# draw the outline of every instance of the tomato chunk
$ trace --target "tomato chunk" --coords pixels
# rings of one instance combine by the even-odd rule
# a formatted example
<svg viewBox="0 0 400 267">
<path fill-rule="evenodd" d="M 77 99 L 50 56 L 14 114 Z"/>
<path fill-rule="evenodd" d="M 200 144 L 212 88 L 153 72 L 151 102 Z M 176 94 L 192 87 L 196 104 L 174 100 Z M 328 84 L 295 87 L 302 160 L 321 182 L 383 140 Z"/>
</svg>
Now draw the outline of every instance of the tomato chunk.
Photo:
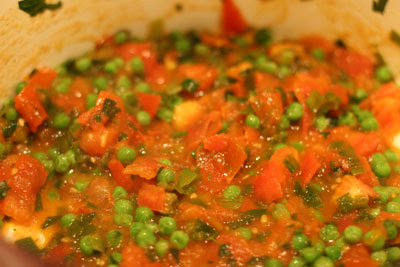
<svg viewBox="0 0 400 267">
<path fill-rule="evenodd" d="M 137 201 L 139 206 L 145 206 L 155 211 L 160 211 L 164 210 L 165 206 L 166 193 L 164 188 L 163 188 L 159 186 L 147 184 L 144 184 L 140 190 L 139 189 L 138 197 Z"/>
<path fill-rule="evenodd" d="M 138 92 L 137 95 L 139 103 L 141 108 L 150 114 L 151 117 L 154 117 L 156 115 L 159 105 L 161 101 L 161 96 L 159 95 L 144 93 L 142 93 Z"/>
<path fill-rule="evenodd" d="M 178 71 L 178 75 L 183 79 L 187 78 L 196 80 L 199 84 L 199 86 L 197 90 L 202 91 L 206 91 L 210 89 L 214 82 L 217 77 L 217 69 L 206 64 L 184 64 L 179 67 Z"/>
<path fill-rule="evenodd" d="M 257 199 L 262 200 L 268 203 L 272 202 L 283 197 L 283 189 L 281 183 L 286 177 L 280 165 L 273 161 L 269 161 L 266 165 L 261 173 L 257 175 L 256 179 L 254 183 L 254 192 Z"/>
<path fill-rule="evenodd" d="M 309 151 L 307 151 L 303 157 L 301 165 L 302 185 L 303 186 L 307 185 L 311 180 L 321 166 L 321 164 L 313 152 Z"/>
<path fill-rule="evenodd" d="M 150 157 L 144 156 L 135 159 L 134 162 L 127 166 L 124 171 L 125 174 L 136 175 L 137 175 L 147 180 L 154 179 L 157 174 L 158 171 L 161 166 L 161 164 L 159 163 L 154 159 Z"/>
<path fill-rule="evenodd" d="M 223 2 L 222 19 L 222 26 L 225 33 L 230 34 L 235 34 L 240 33 L 247 29 L 249 27 L 248 26 L 242 15 L 240 11 L 234 2 L 234 0 L 224 0 Z"/>
<path fill-rule="evenodd" d="M 30 85 L 35 89 L 49 89 L 51 86 L 54 80 L 57 76 L 57 72 L 53 69 L 47 67 L 43 67 L 43 68 L 38 69 L 32 76 L 29 80 L 29 85 Z"/>
</svg>

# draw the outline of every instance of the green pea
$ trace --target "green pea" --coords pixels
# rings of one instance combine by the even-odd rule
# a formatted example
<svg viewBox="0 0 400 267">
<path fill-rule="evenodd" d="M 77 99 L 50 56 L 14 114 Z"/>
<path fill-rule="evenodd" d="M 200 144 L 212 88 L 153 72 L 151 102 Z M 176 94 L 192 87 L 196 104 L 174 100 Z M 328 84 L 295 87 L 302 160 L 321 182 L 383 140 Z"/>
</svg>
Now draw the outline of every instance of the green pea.
<svg viewBox="0 0 400 267">
<path fill-rule="evenodd" d="M 210 52 L 210 51 L 209 47 L 204 44 L 200 43 L 199 43 L 195 45 L 194 50 L 195 53 L 200 56 L 205 56 L 209 54 Z"/>
<path fill-rule="evenodd" d="M 368 97 L 368 95 L 366 91 L 362 89 L 356 89 L 354 95 L 353 94 L 353 99 L 357 102 L 361 102 L 363 100 Z"/>
<path fill-rule="evenodd" d="M 92 60 L 86 57 L 80 59 L 76 61 L 75 62 L 75 68 L 80 72 L 84 72 L 88 70 L 91 66 L 92 64 Z"/>
<path fill-rule="evenodd" d="M 4 156 L 6 147 L 3 143 L 0 143 L 0 158 L 2 158 Z"/>
<path fill-rule="evenodd" d="M 364 119 L 363 119 L 360 124 L 362 130 L 366 131 L 370 131 L 377 130 L 378 128 L 378 124 L 377 120 L 373 117 L 369 117 Z"/>
<path fill-rule="evenodd" d="M 189 40 L 185 38 L 181 37 L 175 43 L 175 47 L 177 51 L 183 54 L 187 53 L 189 52 L 191 48 L 191 44 Z"/>
<path fill-rule="evenodd" d="M 325 252 L 326 256 L 328 256 L 331 260 L 336 261 L 341 258 L 341 253 L 342 253 L 340 248 L 336 246 L 332 245 L 334 246 L 329 246 L 325 248 Z"/>
<path fill-rule="evenodd" d="M 159 109 L 157 113 L 157 117 L 162 120 L 167 122 L 171 122 L 173 118 L 173 111 L 167 108 L 163 107 Z"/>
<path fill-rule="evenodd" d="M 93 86 L 97 89 L 101 91 L 106 89 L 108 85 L 109 80 L 105 77 L 101 77 L 103 76 L 99 77 L 98 77 L 93 80 Z"/>
<path fill-rule="evenodd" d="M 159 239 L 155 244 L 155 250 L 157 255 L 161 257 L 164 257 L 168 252 L 169 245 L 168 241 L 167 241 L 163 239 Z"/>
<path fill-rule="evenodd" d="M 280 63 L 284 65 L 288 65 L 293 63 L 296 57 L 296 55 L 294 51 L 290 49 L 286 49 L 284 50 L 283 50 L 280 56 Z"/>
<path fill-rule="evenodd" d="M 84 180 L 76 180 L 74 184 L 76 189 L 80 192 L 84 191 L 88 185 L 90 181 L 86 179 L 82 179 Z"/>
<path fill-rule="evenodd" d="M 311 51 L 311 55 L 316 59 L 320 61 L 324 61 L 325 59 L 325 54 L 324 50 L 320 49 L 316 48 L 318 49 L 314 49 Z"/>
<path fill-rule="evenodd" d="M 176 246 L 179 250 L 184 249 L 187 245 L 189 241 L 189 237 L 185 232 L 178 230 L 177 230 L 173 232 L 170 237 L 170 242 Z"/>
<path fill-rule="evenodd" d="M 71 226 L 75 220 L 76 219 L 76 215 L 75 215 L 71 213 L 69 214 L 65 214 L 62 218 L 61 216 L 60 225 L 65 228 Z"/>
<path fill-rule="evenodd" d="M 43 152 L 38 152 L 34 154 L 33 157 L 39 161 L 42 162 L 48 159 L 47 158 L 47 157 L 45 153 Z"/>
<path fill-rule="evenodd" d="M 354 225 L 350 225 L 345 229 L 343 234 L 344 236 L 345 241 L 352 244 L 357 243 L 362 239 L 362 230 L 358 227 Z"/>
<path fill-rule="evenodd" d="M 387 66 L 382 66 L 378 68 L 375 73 L 375 77 L 378 81 L 383 83 L 391 81 L 393 78 L 392 74 Z"/>
<path fill-rule="evenodd" d="M 279 124 L 279 129 L 281 130 L 285 130 L 289 128 L 290 126 L 290 121 L 286 115 L 284 115 L 286 114 L 282 115 L 281 120 Z"/>
<path fill-rule="evenodd" d="M 257 31 L 254 35 L 254 42 L 259 45 L 265 45 L 265 46 L 270 44 L 272 38 L 271 33 L 271 31 L 272 30 L 263 28 L 258 30 Z"/>
<path fill-rule="evenodd" d="M 90 241 L 90 236 L 84 236 L 80 241 L 80 248 L 83 254 L 88 255 L 88 256 L 93 254 L 94 252 L 94 251 L 91 240 Z"/>
<path fill-rule="evenodd" d="M 107 233 L 107 240 L 112 247 L 117 247 L 122 241 L 122 233 L 120 231 L 116 230 L 112 230 Z"/>
<path fill-rule="evenodd" d="M 238 227 L 238 230 L 241 236 L 247 240 L 250 240 L 251 239 L 252 233 L 250 229 L 244 227 L 240 227 L 239 229 Z"/>
<path fill-rule="evenodd" d="M 59 81 L 55 88 L 55 90 L 59 93 L 67 93 L 72 82 L 72 79 L 70 78 L 63 78 L 63 79 Z"/>
<path fill-rule="evenodd" d="M 121 57 L 117 57 L 112 60 L 116 65 L 117 67 L 121 67 L 124 66 L 124 61 Z"/>
<path fill-rule="evenodd" d="M 158 160 L 159 163 L 165 165 L 172 167 L 173 167 L 173 165 L 171 161 L 165 158 L 162 158 Z"/>
<path fill-rule="evenodd" d="M 54 127 L 57 129 L 61 130 L 63 129 L 67 129 L 71 121 L 71 119 L 69 116 L 64 113 L 57 113 L 54 118 L 53 123 Z"/>
<path fill-rule="evenodd" d="M 320 236 L 322 240 L 327 241 L 332 241 L 338 239 L 340 236 L 339 232 L 336 226 L 331 224 L 329 224 L 325 226 L 320 230 Z"/>
<path fill-rule="evenodd" d="M 6 106 L 10 106 L 14 105 L 14 100 L 12 98 L 8 98 L 8 97 L 3 100 L 3 105 Z"/>
<path fill-rule="evenodd" d="M 6 113 L 5 116 L 6 119 L 10 121 L 16 121 L 18 118 L 18 112 L 13 108 L 9 108 Z"/>
<path fill-rule="evenodd" d="M 389 212 L 396 213 L 400 212 L 400 202 L 395 201 L 392 201 L 388 202 L 385 206 L 385 211 Z"/>
<path fill-rule="evenodd" d="M 114 208 L 114 212 L 120 214 L 129 214 L 133 212 L 133 204 L 131 201 L 123 199 L 119 199 L 115 204 Z"/>
<path fill-rule="evenodd" d="M 122 163 L 127 164 L 131 163 L 136 157 L 136 152 L 133 148 L 127 147 L 123 147 L 119 149 L 117 153 L 117 159 L 122 162 Z"/>
<path fill-rule="evenodd" d="M 133 216 L 129 214 L 121 213 L 114 215 L 114 221 L 116 225 L 123 226 L 129 226 L 133 221 Z"/>
<path fill-rule="evenodd" d="M 128 35 L 127 33 L 123 31 L 121 31 L 117 32 L 114 36 L 114 40 L 115 44 L 119 45 L 125 43 L 128 39 Z"/>
<path fill-rule="evenodd" d="M 371 161 L 370 159 L 372 169 L 374 173 L 377 177 L 382 178 L 389 176 L 391 172 L 391 168 L 389 164 L 383 154 L 379 153 L 376 153 L 371 156 Z"/>
<path fill-rule="evenodd" d="M 320 257 L 314 262 L 313 267 L 334 267 L 335 265 L 331 259 L 327 257 L 323 256 Z"/>
<path fill-rule="evenodd" d="M 138 83 L 137 83 L 135 87 L 135 91 L 145 93 L 151 93 L 151 90 L 150 85 L 145 82 L 140 82 Z"/>
<path fill-rule="evenodd" d="M 175 173 L 170 169 L 164 168 L 158 173 L 157 177 L 157 181 L 161 183 L 162 184 L 168 184 L 172 183 L 175 179 Z"/>
<path fill-rule="evenodd" d="M 24 81 L 20 81 L 22 82 L 17 83 L 16 88 L 16 94 L 18 94 L 24 89 L 27 84 L 28 83 Z"/>
<path fill-rule="evenodd" d="M 357 119 L 353 112 L 346 112 L 345 114 L 339 117 L 338 122 L 339 125 L 346 125 L 352 127 L 356 127 L 357 125 Z"/>
<path fill-rule="evenodd" d="M 194 93 L 198 88 L 199 87 L 199 83 L 196 81 L 192 79 L 185 79 L 181 84 L 182 88 L 186 91 L 190 93 Z"/>
<path fill-rule="evenodd" d="M 145 70 L 144 64 L 142 59 L 139 57 L 135 57 L 131 59 L 130 62 L 131 69 L 132 69 L 134 73 L 141 74 L 143 74 Z"/>
<path fill-rule="evenodd" d="M 323 241 L 318 239 L 316 242 L 314 242 L 313 246 L 320 255 L 324 253 L 322 252 L 324 252 L 326 247 L 324 242 Z"/>
<path fill-rule="evenodd" d="M 398 247 L 391 247 L 386 249 L 387 257 L 388 261 L 393 262 L 399 261 L 400 259 L 400 248 Z"/>
<path fill-rule="evenodd" d="M 397 226 L 396 225 L 393 221 L 389 220 L 387 220 L 383 222 L 383 225 L 386 231 L 388 239 L 390 240 L 396 238 L 398 234 Z"/>
<path fill-rule="evenodd" d="M 341 237 L 335 241 L 334 244 L 336 246 L 341 249 L 345 248 L 347 245 L 344 239 L 344 237 Z"/>
<path fill-rule="evenodd" d="M 291 217 L 290 213 L 286 206 L 285 205 L 281 203 L 278 203 L 274 206 L 272 214 L 273 219 L 277 220 L 284 219 L 290 219 Z"/>
<path fill-rule="evenodd" d="M 246 117 L 245 121 L 246 125 L 255 129 L 258 129 L 259 128 L 261 123 L 259 118 L 256 115 L 252 114 L 248 114 Z"/>
<path fill-rule="evenodd" d="M 223 192 L 223 193 L 224 198 L 231 200 L 238 198 L 240 196 L 241 190 L 239 186 L 235 185 L 229 185 Z"/>
<path fill-rule="evenodd" d="M 91 109 L 91 108 L 95 107 L 98 96 L 97 94 L 88 94 L 86 97 L 86 107 L 87 109 Z"/>
<path fill-rule="evenodd" d="M 177 225 L 175 219 L 171 217 L 162 217 L 159 221 L 159 229 L 161 234 L 165 235 L 169 235 L 176 230 L 177 230 Z"/>
<path fill-rule="evenodd" d="M 388 159 L 387 160 L 394 162 L 396 162 L 400 159 L 399 158 L 396 152 L 390 149 L 389 149 L 384 152 L 384 156 Z"/>
<path fill-rule="evenodd" d="M 114 264 L 117 264 L 121 262 L 122 260 L 122 254 L 118 252 L 115 252 L 111 253 L 109 257 L 109 261 Z"/>
<path fill-rule="evenodd" d="M 301 267 L 306 266 L 306 263 L 304 259 L 300 257 L 293 257 L 288 266 L 289 267 Z"/>
<path fill-rule="evenodd" d="M 70 163 L 68 157 L 64 154 L 62 154 L 58 156 L 55 161 L 55 171 L 59 173 L 65 173 L 69 170 L 70 166 Z"/>
<path fill-rule="evenodd" d="M 329 119 L 323 116 L 320 116 L 316 117 L 314 122 L 315 128 L 321 131 L 325 130 L 329 125 L 330 121 Z"/>
<path fill-rule="evenodd" d="M 298 102 L 294 102 L 288 106 L 286 110 L 286 114 L 289 120 L 292 121 L 296 121 L 302 118 L 303 114 L 303 109 L 302 105 Z"/>
<path fill-rule="evenodd" d="M 150 125 L 151 121 L 151 117 L 150 114 L 145 111 L 141 110 L 142 111 L 137 112 L 136 117 L 137 120 L 141 125 L 146 126 Z"/>
<path fill-rule="evenodd" d="M 156 243 L 157 239 L 153 232 L 145 228 L 144 228 L 137 233 L 136 238 L 136 242 L 139 247 L 143 247 L 145 248 L 153 245 Z"/>
<path fill-rule="evenodd" d="M 308 238 L 303 234 L 301 233 L 297 234 L 295 234 L 292 239 L 291 242 L 292 247 L 297 251 L 299 251 L 304 248 L 308 246 L 309 242 Z"/>
<path fill-rule="evenodd" d="M 145 228 L 145 227 L 144 223 L 140 222 L 135 222 L 133 223 L 132 223 L 129 230 L 130 234 L 131 237 L 135 237 L 141 230 Z"/>
<path fill-rule="evenodd" d="M 363 239 L 363 243 L 367 246 L 372 250 L 374 251 L 382 249 L 385 243 L 385 238 L 379 232 L 375 230 L 371 230 L 364 235 Z"/>
<path fill-rule="evenodd" d="M 153 212 L 150 208 L 144 206 L 140 206 L 136 208 L 135 216 L 136 220 L 140 222 L 145 222 L 150 220 L 154 217 L 154 213 Z"/>
<path fill-rule="evenodd" d="M 269 259 L 265 262 L 264 267 L 284 267 L 283 263 L 279 260 L 274 258 L 271 258 Z"/>
<path fill-rule="evenodd" d="M 385 251 L 381 250 L 380 251 L 376 251 L 371 253 L 371 259 L 379 263 L 380 264 L 384 264 L 387 260 L 387 253 Z"/>
<path fill-rule="evenodd" d="M 320 255 L 315 248 L 311 247 L 308 247 L 301 250 L 300 251 L 301 256 L 303 257 L 306 262 L 310 264 L 311 263 L 315 261 Z"/>
<path fill-rule="evenodd" d="M 278 77 L 282 79 L 283 79 L 292 73 L 291 72 L 291 71 L 289 67 L 285 65 L 283 65 L 279 67 L 278 72 Z"/>
<path fill-rule="evenodd" d="M 158 224 L 150 222 L 146 222 L 145 224 L 145 228 L 151 230 L 153 233 L 158 232 L 159 229 Z"/>
<path fill-rule="evenodd" d="M 261 71 L 273 74 L 277 73 L 278 69 L 278 65 L 274 62 L 273 61 L 269 61 L 265 56 L 261 56 L 256 59 L 255 64 L 256 68 Z"/>
<path fill-rule="evenodd" d="M 106 72 L 110 74 L 116 74 L 118 71 L 118 65 L 115 61 L 111 60 L 112 61 L 107 61 L 104 66 L 103 68 L 105 72 Z"/>
<path fill-rule="evenodd" d="M 118 90 L 119 89 L 126 89 L 131 87 L 131 83 L 130 79 L 126 76 L 120 76 L 118 79 L 116 85 Z"/>
<path fill-rule="evenodd" d="M 118 186 L 114 188 L 113 193 L 113 197 L 116 199 L 127 197 L 128 195 L 127 191 L 122 187 L 120 186 Z"/>
</svg>

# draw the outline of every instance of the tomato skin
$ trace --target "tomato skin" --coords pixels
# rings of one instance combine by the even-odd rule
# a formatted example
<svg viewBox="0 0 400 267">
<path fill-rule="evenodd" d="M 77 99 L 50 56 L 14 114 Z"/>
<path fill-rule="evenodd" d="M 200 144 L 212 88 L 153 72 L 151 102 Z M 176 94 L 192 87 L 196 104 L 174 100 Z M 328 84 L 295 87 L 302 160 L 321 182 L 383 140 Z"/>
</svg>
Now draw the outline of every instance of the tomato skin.
<svg viewBox="0 0 400 267">
<path fill-rule="evenodd" d="M 130 175 L 126 174 L 123 172 L 124 168 L 123 164 L 118 160 L 115 159 L 111 159 L 107 164 L 112 176 L 118 185 L 124 187 L 127 191 L 131 192 L 133 188 L 134 184 L 132 179 Z"/>
<path fill-rule="evenodd" d="M 373 65 L 372 60 L 368 57 L 361 54 L 357 52 L 341 48 L 335 50 L 333 56 L 333 60 L 334 64 L 350 76 L 350 77 L 355 78 L 359 76 L 365 76 L 369 78 L 372 77 L 373 71 Z"/>
<path fill-rule="evenodd" d="M 35 89 L 49 89 L 51 86 L 54 80 L 57 76 L 57 72 L 51 68 L 43 67 L 36 71 L 29 80 L 29 85 L 30 85 Z"/>
<path fill-rule="evenodd" d="M 301 164 L 301 168 L 302 186 L 306 186 L 311 180 L 321 166 L 321 164 L 313 152 L 309 151 L 307 151 L 303 157 Z"/>
<path fill-rule="evenodd" d="M 376 262 L 371 259 L 370 254 L 368 249 L 365 245 L 361 244 L 357 244 L 350 247 L 350 249 L 345 253 L 340 261 L 342 263 L 347 267 L 377 267 L 378 265 Z"/>
<path fill-rule="evenodd" d="M 139 92 L 137 93 L 136 93 L 139 103 L 139 104 L 143 110 L 149 113 L 152 118 L 156 115 L 159 105 L 161 102 L 161 96 L 159 95 L 144 93 Z"/>
<path fill-rule="evenodd" d="M 151 263 L 150 262 L 145 253 L 143 248 L 141 248 L 135 245 L 128 245 L 123 248 L 122 253 L 122 260 L 119 266 L 122 267 L 144 267 Z"/>
<path fill-rule="evenodd" d="M 41 162 L 28 155 L 23 155 L 19 156 L 15 155 L 10 155 L 0 163 L 0 181 L 6 181 L 10 189 L 7 192 L 6 197 L 2 200 L 0 200 L 0 212 L 12 218 L 18 222 L 27 223 L 33 215 L 36 198 L 36 195 L 44 184 L 46 180 L 48 173 Z"/>
<path fill-rule="evenodd" d="M 235 34 L 240 33 L 244 31 L 248 28 L 248 26 L 242 15 L 240 11 L 234 2 L 234 0 L 224 0 L 223 2 L 222 13 L 222 27 L 224 32 L 229 35 L 230 34 Z"/>
<path fill-rule="evenodd" d="M 184 64 L 180 65 L 178 71 L 178 76 L 182 78 L 180 79 L 185 79 L 187 78 L 196 80 L 199 84 L 198 91 L 206 91 L 210 89 L 216 79 L 218 74 L 217 69 L 206 64 L 202 64 L 198 63 L 200 64 Z"/>
<path fill-rule="evenodd" d="M 165 189 L 159 186 L 147 184 L 144 184 L 140 190 L 139 191 L 137 201 L 138 205 L 143 206 L 145 206 L 155 211 L 161 211 L 165 209 L 165 205 L 166 195 Z"/>
<path fill-rule="evenodd" d="M 136 158 L 130 165 L 129 165 L 125 168 L 124 173 L 126 174 L 133 175 L 137 175 L 147 180 L 150 180 L 156 177 L 158 171 L 161 166 L 161 164 L 159 163 L 154 159 L 150 157 L 144 156 Z"/>
<path fill-rule="evenodd" d="M 16 109 L 28 124 L 32 132 L 36 132 L 38 128 L 48 117 L 47 113 L 40 101 L 39 96 L 33 86 L 28 85 L 16 96 L 14 100 Z"/>
<path fill-rule="evenodd" d="M 273 161 L 269 161 L 266 165 L 263 170 L 256 178 L 254 184 L 254 192 L 257 199 L 262 200 L 268 203 L 272 202 L 283 197 L 283 190 L 280 181 L 285 180 L 286 178 L 284 173 L 281 167 L 277 163 Z"/>
</svg>

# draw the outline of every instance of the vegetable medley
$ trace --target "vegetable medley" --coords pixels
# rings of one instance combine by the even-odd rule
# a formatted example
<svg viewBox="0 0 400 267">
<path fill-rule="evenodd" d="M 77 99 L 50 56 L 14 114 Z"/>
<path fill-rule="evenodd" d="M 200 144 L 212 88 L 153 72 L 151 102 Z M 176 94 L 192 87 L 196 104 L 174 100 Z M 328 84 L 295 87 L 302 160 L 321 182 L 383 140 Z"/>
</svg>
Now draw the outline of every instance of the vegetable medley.
<svg viewBox="0 0 400 267">
<path fill-rule="evenodd" d="M 70 60 L 55 69 L 39 68 L 17 85 L 15 99 L 5 99 L 1 112 L 0 213 L 2 217 L 1 234 L 14 242 L 54 264 L 94 266 L 275 266 L 395 266 L 400 259 L 400 185 L 399 142 L 400 92 L 384 62 L 347 48 L 343 42 L 333 43 L 317 36 L 308 36 L 296 41 L 274 42 L 269 29 L 247 30 L 241 34 L 219 35 L 191 32 L 185 34 L 177 32 L 164 36 L 154 35 L 146 42 L 122 31 L 97 43 L 96 49 L 80 58 Z M 240 23 L 231 30 L 237 33 Z"/>
</svg>

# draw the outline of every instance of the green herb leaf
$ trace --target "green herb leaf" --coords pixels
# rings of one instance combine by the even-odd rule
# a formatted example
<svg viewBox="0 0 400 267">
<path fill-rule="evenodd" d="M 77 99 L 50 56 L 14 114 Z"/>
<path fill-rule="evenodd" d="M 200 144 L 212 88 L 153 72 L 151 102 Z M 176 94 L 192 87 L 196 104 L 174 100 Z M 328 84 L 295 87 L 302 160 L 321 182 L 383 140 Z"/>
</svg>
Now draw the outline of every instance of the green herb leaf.
<svg viewBox="0 0 400 267">
<path fill-rule="evenodd" d="M 373 0 L 373 5 L 372 7 L 374 11 L 382 14 L 384 13 L 386 5 L 388 2 L 388 0 Z"/>
<path fill-rule="evenodd" d="M 343 213 L 347 213 L 356 209 L 364 208 L 368 207 L 368 197 L 362 196 L 358 196 L 354 198 L 351 197 L 349 193 L 348 193 L 337 199 L 339 206 L 338 204 L 338 209 Z"/>
<path fill-rule="evenodd" d="M 17 127 L 17 123 L 15 122 L 12 122 L 8 123 L 6 127 L 4 127 L 2 131 L 3 133 L 4 138 L 7 139 L 12 136 L 12 135 L 16 129 Z"/>
<path fill-rule="evenodd" d="M 341 141 L 333 141 L 335 142 L 331 143 L 330 147 L 337 151 L 338 153 L 346 159 L 349 165 L 351 171 L 353 175 L 356 175 L 364 173 L 364 170 L 360 161 L 352 146 L 349 144 L 345 142 Z"/>
<path fill-rule="evenodd" d="M 35 207 L 35 211 L 39 211 L 43 210 L 43 205 L 41 195 L 42 194 L 38 193 L 36 198 Z"/>
<path fill-rule="evenodd" d="M 50 216 L 49 218 L 48 216 L 41 226 L 42 229 L 45 229 L 54 224 L 60 220 L 61 216 Z"/>
<path fill-rule="evenodd" d="M 102 113 L 110 119 L 114 118 L 114 117 L 117 113 L 121 111 L 120 108 L 116 107 L 116 101 L 106 98 L 103 105 L 102 112 Z"/>
<path fill-rule="evenodd" d="M 199 219 L 196 220 L 196 221 L 188 226 L 187 231 L 189 235 L 192 240 L 201 241 L 212 240 L 218 235 L 218 231 L 204 222 L 203 220 Z"/>
<path fill-rule="evenodd" d="M 94 232 L 97 228 L 95 226 L 91 224 L 91 222 L 97 214 L 93 212 L 93 213 L 79 215 L 70 227 L 68 228 L 67 235 L 71 237 L 78 238 L 82 237 L 84 235 L 90 234 Z"/>
<path fill-rule="evenodd" d="M 20 239 L 16 241 L 15 240 L 15 245 L 20 248 L 27 250 L 35 254 L 39 254 L 40 252 L 40 250 L 30 236 L 26 238 Z"/>
<path fill-rule="evenodd" d="M 299 168 L 300 167 L 298 162 L 297 161 L 292 155 L 288 155 L 285 159 L 283 163 L 284 163 L 287 168 L 291 173 L 295 173 Z"/>
<path fill-rule="evenodd" d="M 303 188 L 299 182 L 296 182 L 294 190 L 295 194 L 303 198 L 303 199 L 306 204 L 307 205 L 317 209 L 322 207 L 322 201 L 315 187 L 308 185 L 304 188 Z"/>
<path fill-rule="evenodd" d="M 183 194 L 188 194 L 193 192 L 194 190 L 193 183 L 196 179 L 198 176 L 199 175 L 195 172 L 185 168 L 184 170 L 183 168 L 178 177 L 178 180 L 176 188 L 177 191 Z"/>
<path fill-rule="evenodd" d="M 267 214 L 267 210 L 265 209 L 250 209 L 252 210 L 248 210 L 244 212 L 244 216 L 252 217 L 256 217 L 259 218 L 263 215 Z"/>
<path fill-rule="evenodd" d="M 4 199 L 6 196 L 7 191 L 10 189 L 6 181 L 4 179 L 1 183 L 0 181 L 0 200 Z"/>
<path fill-rule="evenodd" d="M 177 263 L 181 262 L 180 261 L 179 256 L 179 250 L 177 248 L 173 247 L 172 246 L 169 250 L 170 252 L 173 256 Z"/>
<path fill-rule="evenodd" d="M 54 4 L 48 4 L 43 0 L 23 0 L 18 2 L 19 8 L 21 10 L 27 13 L 32 17 L 36 16 L 36 15 L 45 11 L 46 9 L 53 10 L 60 8 L 62 6 L 62 2 L 60 1 Z"/>
<path fill-rule="evenodd" d="M 400 46 L 400 34 L 397 32 L 393 30 L 392 29 L 390 36 L 391 40 L 396 43 L 396 44 Z"/>
</svg>

